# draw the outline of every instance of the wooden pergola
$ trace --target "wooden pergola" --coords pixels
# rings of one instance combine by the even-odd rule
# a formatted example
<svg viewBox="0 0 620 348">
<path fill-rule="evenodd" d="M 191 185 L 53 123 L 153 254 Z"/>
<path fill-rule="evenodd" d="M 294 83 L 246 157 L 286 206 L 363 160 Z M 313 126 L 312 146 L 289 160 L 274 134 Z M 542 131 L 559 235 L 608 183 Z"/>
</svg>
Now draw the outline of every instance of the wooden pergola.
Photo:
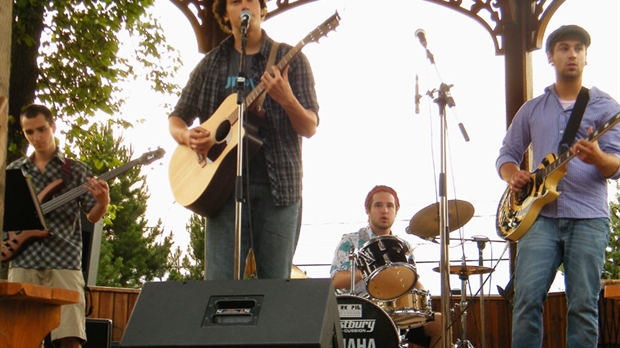
<svg viewBox="0 0 620 348">
<path fill-rule="evenodd" d="M 532 65 L 531 52 L 541 48 L 544 32 L 549 21 L 552 16 L 565 0 L 498 0 L 494 1 L 484 0 L 423 0 L 445 7 L 462 14 L 476 21 L 485 28 L 493 40 L 496 54 L 505 56 L 506 105 L 507 125 L 511 122 L 513 116 L 521 105 L 532 96 Z M 179 8 L 189 21 L 195 33 L 199 51 L 205 53 L 217 45 L 227 35 L 220 30 L 214 19 L 211 10 L 214 0 L 169 0 Z M 269 6 L 275 4 L 275 8 L 268 12 L 267 19 L 274 17 L 291 9 L 315 2 L 320 0 L 267 0 Z"/>
</svg>

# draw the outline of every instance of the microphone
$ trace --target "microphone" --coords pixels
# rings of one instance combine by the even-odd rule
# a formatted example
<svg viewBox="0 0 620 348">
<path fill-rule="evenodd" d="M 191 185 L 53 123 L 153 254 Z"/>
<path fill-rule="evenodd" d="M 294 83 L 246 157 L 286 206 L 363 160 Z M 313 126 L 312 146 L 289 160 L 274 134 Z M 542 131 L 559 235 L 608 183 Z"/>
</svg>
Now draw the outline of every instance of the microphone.
<svg viewBox="0 0 620 348">
<path fill-rule="evenodd" d="M 424 48 L 427 48 L 427 43 L 425 35 L 425 31 L 422 29 L 417 29 L 414 34 L 419 40 L 421 44 Z"/>
<path fill-rule="evenodd" d="M 415 114 L 419 114 L 420 110 L 420 100 L 422 96 L 419 93 L 419 87 L 418 76 L 416 73 L 415 86 Z"/>
<path fill-rule="evenodd" d="M 249 23 L 252 18 L 252 13 L 248 10 L 243 10 L 240 15 L 241 23 L 241 32 L 244 34 L 246 34 Z"/>
</svg>

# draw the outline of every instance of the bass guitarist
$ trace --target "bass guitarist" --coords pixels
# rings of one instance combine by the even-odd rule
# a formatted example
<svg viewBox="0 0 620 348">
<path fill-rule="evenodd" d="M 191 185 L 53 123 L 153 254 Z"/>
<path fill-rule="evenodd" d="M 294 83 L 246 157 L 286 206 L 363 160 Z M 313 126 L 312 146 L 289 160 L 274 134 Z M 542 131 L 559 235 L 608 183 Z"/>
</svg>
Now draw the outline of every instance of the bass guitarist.
<svg viewBox="0 0 620 348">
<path fill-rule="evenodd" d="M 557 184 L 558 197 L 544 205 L 527 232 L 518 240 L 515 273 L 515 292 L 512 328 L 512 348 L 541 347 L 543 339 L 543 324 L 542 317 L 543 303 L 560 265 L 564 266 L 564 279 L 568 303 L 566 347 L 598 347 L 598 301 L 606 247 L 610 230 L 608 191 L 608 179 L 614 180 L 620 178 L 620 127 L 616 125 L 595 141 L 583 139 L 620 112 L 620 104 L 596 87 L 584 91 L 589 98 L 574 137 L 568 140 L 564 148 L 574 158 L 565 166 L 566 173 Z M 543 159 L 549 154 L 557 154 L 565 133 L 569 133 L 569 118 L 579 102 L 578 96 L 582 90 L 582 77 L 591 40 L 589 33 L 577 25 L 565 25 L 552 32 L 547 38 L 546 49 L 548 61 L 555 71 L 555 83 L 546 88 L 543 94 L 525 103 L 515 116 L 504 139 L 496 165 L 502 179 L 507 182 L 513 193 L 533 194 L 546 193 L 541 177 L 519 168 L 519 164 L 530 145 L 535 163 L 547 164 Z"/>
<path fill-rule="evenodd" d="M 89 221 L 94 223 L 100 220 L 106 212 L 110 201 L 108 185 L 105 180 L 94 179 L 93 174 L 84 163 L 66 158 L 56 146 L 54 136 L 56 125 L 51 111 L 44 105 L 32 104 L 25 108 L 19 118 L 25 138 L 34 149 L 33 155 L 18 159 L 7 166 L 7 169 L 20 169 L 31 178 L 35 191 L 40 192 L 49 187 L 59 179 L 63 179 L 62 186 L 53 194 L 60 195 L 85 183 L 84 187 L 88 192 L 66 203 L 44 216 L 49 232 L 49 237 L 36 240 L 21 250 L 9 264 L 8 281 L 13 282 L 27 283 L 72 290 L 80 293 L 80 302 L 76 304 L 63 305 L 61 311 L 60 326 L 51 332 L 51 338 L 57 348 L 79 348 L 86 341 L 85 320 L 85 305 L 84 292 L 85 282 L 82 271 L 82 234 L 80 210 L 85 212 Z"/>
<path fill-rule="evenodd" d="M 275 66 L 267 70 L 268 59 L 275 43 L 260 26 L 267 13 L 266 0 L 215 0 L 212 8 L 214 16 L 222 30 L 230 34 L 219 46 L 208 52 L 193 70 L 176 106 L 168 118 L 170 135 L 181 145 L 191 148 L 194 156 L 187 159 L 209 158 L 214 147 L 216 129 L 191 126 L 197 118 L 201 123 L 218 116 L 216 112 L 221 105 L 230 101 L 229 97 L 237 91 L 235 82 L 239 74 L 242 48 L 242 43 L 246 42 L 244 72 L 246 79 L 245 93 L 259 84 L 263 84 L 266 94 L 256 136 L 263 142 L 251 160 L 244 159 L 249 173 L 244 173 L 246 199 L 243 204 L 240 254 L 245 258 L 251 246 L 255 255 L 257 277 L 268 279 L 289 279 L 293 255 L 300 227 L 302 192 L 302 137 L 309 138 L 315 134 L 318 123 L 318 106 L 311 67 L 305 55 L 299 54 L 282 71 Z M 206 279 L 234 279 L 236 206 L 234 190 L 230 186 L 207 198 L 205 204 L 217 201 L 224 202 L 207 214 L 206 239 Z M 285 56 L 292 47 L 281 42 L 275 53 L 275 63 Z M 235 177 L 236 161 L 231 168 L 221 168 L 231 172 L 220 185 L 228 184 Z M 245 41 L 242 28 L 250 13 Z M 202 179 L 196 177 L 187 179 L 189 186 Z M 247 110 L 252 110 L 255 105 L 247 105 Z"/>
</svg>

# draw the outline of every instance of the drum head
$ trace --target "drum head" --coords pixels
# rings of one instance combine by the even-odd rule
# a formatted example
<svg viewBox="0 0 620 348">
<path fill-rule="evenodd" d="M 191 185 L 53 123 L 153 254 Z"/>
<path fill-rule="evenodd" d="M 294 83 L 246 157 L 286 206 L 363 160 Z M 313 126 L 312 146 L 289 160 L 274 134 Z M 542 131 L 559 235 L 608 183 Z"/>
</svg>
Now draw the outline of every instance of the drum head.
<svg viewBox="0 0 620 348">
<path fill-rule="evenodd" d="M 414 287 L 417 282 L 417 274 L 414 268 L 409 264 L 394 264 L 387 267 L 382 267 L 375 272 L 367 282 L 367 291 L 371 297 L 381 300 L 393 300 L 407 293 Z"/>
<path fill-rule="evenodd" d="M 387 313 L 375 304 L 365 299 L 350 295 L 339 295 L 337 300 L 344 343 L 344 348 L 353 347 L 399 348 L 400 344 L 400 338 L 397 327 Z"/>
</svg>

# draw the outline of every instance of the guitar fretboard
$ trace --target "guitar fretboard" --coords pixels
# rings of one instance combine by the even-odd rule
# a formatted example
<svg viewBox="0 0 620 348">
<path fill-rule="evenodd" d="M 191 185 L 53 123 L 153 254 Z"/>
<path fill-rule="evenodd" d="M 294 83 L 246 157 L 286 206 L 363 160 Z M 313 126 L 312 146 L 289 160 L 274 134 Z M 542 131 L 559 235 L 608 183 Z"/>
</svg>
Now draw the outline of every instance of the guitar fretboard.
<svg viewBox="0 0 620 348">
<path fill-rule="evenodd" d="M 546 177 L 553 173 L 556 170 L 561 167 L 572 159 L 575 155 L 570 152 L 570 150 L 566 150 L 561 154 L 559 156 L 555 161 L 551 163 L 543 169 L 543 173 L 544 177 Z M 589 143 L 596 140 L 620 121 L 620 113 L 618 113 L 609 120 L 600 126 L 585 138 Z"/>
</svg>

